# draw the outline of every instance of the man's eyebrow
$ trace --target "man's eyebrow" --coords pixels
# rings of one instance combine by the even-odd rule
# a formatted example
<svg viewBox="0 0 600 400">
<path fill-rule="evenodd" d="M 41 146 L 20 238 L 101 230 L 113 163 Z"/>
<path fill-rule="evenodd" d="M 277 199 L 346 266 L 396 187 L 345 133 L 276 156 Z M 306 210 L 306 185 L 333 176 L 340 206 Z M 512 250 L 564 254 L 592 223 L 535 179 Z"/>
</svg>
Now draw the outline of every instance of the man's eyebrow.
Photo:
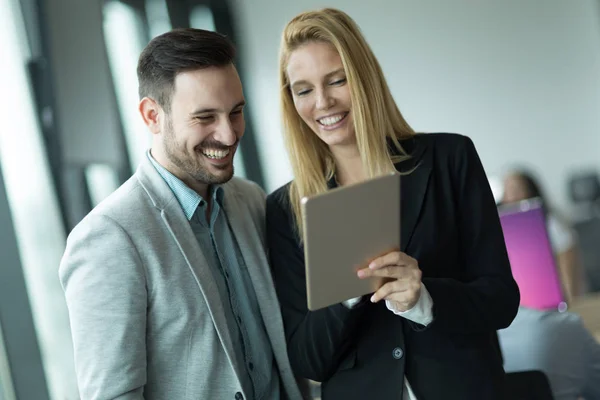
<svg viewBox="0 0 600 400">
<path fill-rule="evenodd" d="M 218 112 L 221 110 L 214 108 L 200 108 L 190 113 L 190 115 L 197 115 L 201 114 Z M 235 109 L 245 106 L 246 104 L 245 100 L 243 100 L 239 102 L 232 108 Z"/>
</svg>

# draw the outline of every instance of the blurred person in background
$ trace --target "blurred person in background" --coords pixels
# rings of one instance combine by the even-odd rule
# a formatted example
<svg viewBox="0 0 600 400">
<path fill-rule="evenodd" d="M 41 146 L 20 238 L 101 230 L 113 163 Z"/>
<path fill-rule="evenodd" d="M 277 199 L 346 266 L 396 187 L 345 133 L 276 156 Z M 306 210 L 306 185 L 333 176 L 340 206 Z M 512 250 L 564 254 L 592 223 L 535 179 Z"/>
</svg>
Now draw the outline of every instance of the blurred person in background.
<svg viewBox="0 0 600 400">
<path fill-rule="evenodd" d="M 455 134 L 416 134 L 403 118 L 390 92 L 378 62 L 355 22 L 340 10 L 324 9 L 298 15 L 289 22 L 283 32 L 280 57 L 280 93 L 283 111 L 284 132 L 295 180 L 269 195 L 267 202 L 267 235 L 274 279 L 282 310 L 290 360 L 294 371 L 300 376 L 322 382 L 323 400 L 396 399 L 427 400 L 504 399 L 504 373 L 495 330 L 509 326 L 518 309 L 519 293 L 512 276 L 495 202 L 475 146 L 469 138 Z M 401 236 L 400 250 L 387 253 L 356 273 L 358 278 L 385 277 L 388 281 L 373 294 L 314 311 L 308 311 L 302 233 L 301 198 L 394 171 L 402 172 Z"/>
<path fill-rule="evenodd" d="M 567 301 L 571 301 L 584 293 L 585 283 L 584 273 L 579 262 L 577 239 L 575 232 L 564 220 L 556 215 L 544 194 L 539 182 L 532 173 L 521 169 L 514 169 L 505 175 L 503 182 L 503 189 L 502 204 L 510 203 L 537 197 L 541 199 L 547 214 L 547 231 L 555 255 Z"/>
<path fill-rule="evenodd" d="M 299 400 L 301 396 L 288 361 L 281 317 L 268 265 L 264 240 L 265 193 L 254 183 L 233 177 L 233 158 L 245 128 L 243 111 L 245 102 L 241 83 L 234 63 L 235 49 L 230 41 L 218 33 L 194 29 L 181 29 L 155 37 L 142 52 L 138 65 L 140 102 L 138 111 L 153 137 L 151 148 L 133 176 L 80 222 L 70 234 L 59 271 L 69 310 L 78 383 L 82 399 L 233 400 Z"/>
<path fill-rule="evenodd" d="M 548 379 L 555 400 L 600 400 L 600 345 L 595 337 L 586 329 L 580 316 L 574 313 L 551 310 L 536 310 L 520 306 L 517 316 L 509 327 L 498 331 L 506 372 L 542 371 Z"/>
</svg>

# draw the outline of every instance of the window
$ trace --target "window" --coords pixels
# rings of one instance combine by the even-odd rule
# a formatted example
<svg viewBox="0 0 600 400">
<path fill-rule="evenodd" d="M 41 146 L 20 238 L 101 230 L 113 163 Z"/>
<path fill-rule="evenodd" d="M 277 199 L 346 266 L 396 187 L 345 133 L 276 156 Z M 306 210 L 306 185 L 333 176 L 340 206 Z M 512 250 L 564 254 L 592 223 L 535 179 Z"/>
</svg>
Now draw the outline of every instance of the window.
<svg viewBox="0 0 600 400">
<path fill-rule="evenodd" d="M 76 399 L 78 395 L 74 372 L 72 344 L 64 295 L 57 277 L 57 269 L 64 250 L 65 235 L 58 203 L 42 141 L 31 89 L 25 67 L 26 61 L 30 56 L 19 2 L 12 0 L 0 0 L 0 47 L 2 54 L 0 65 L 0 87 L 2 91 L 0 98 L 0 120 L 4 122 L 0 133 L 0 161 L 21 262 L 33 319 L 50 396 L 54 399 Z M 23 338 L 31 337 L 31 332 L 23 332 Z M 32 379 L 28 384 L 35 385 L 40 384 Z M 3 298 L 0 292 L 0 301 L 8 301 Z M 5 329 L 11 321 L 5 321 Z"/>
<path fill-rule="evenodd" d="M 190 23 L 192 28 L 202 29 L 211 31 L 215 31 L 215 25 L 213 16 L 212 12 L 208 6 L 202 5 L 198 5 L 193 8 L 190 14 Z"/>
<path fill-rule="evenodd" d="M 141 18 L 132 7 L 118 1 L 108 1 L 103 8 L 104 18 L 103 24 L 109 62 L 114 84 L 119 109 L 123 126 L 126 143 L 130 161 L 131 170 L 135 171 L 146 149 L 150 146 L 150 134 L 146 129 L 137 110 L 138 99 L 138 88 L 136 70 L 138 57 L 146 43 L 143 33 L 143 23 Z"/>
</svg>

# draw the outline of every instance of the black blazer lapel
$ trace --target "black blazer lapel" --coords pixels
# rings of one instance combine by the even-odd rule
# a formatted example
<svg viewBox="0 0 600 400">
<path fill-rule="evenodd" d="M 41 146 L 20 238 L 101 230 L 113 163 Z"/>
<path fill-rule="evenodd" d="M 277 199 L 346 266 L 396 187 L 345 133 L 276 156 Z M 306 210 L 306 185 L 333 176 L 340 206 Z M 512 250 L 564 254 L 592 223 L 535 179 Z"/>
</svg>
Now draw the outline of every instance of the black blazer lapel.
<svg viewBox="0 0 600 400">
<path fill-rule="evenodd" d="M 412 139 L 408 139 L 401 142 L 405 149 L 411 156 L 409 160 L 395 164 L 397 170 L 403 174 L 401 178 L 401 249 L 404 253 L 408 247 L 420 216 L 422 207 L 427 191 L 432 168 L 431 163 L 431 156 L 427 151 L 425 143 Z"/>
<path fill-rule="evenodd" d="M 400 140 L 404 150 L 411 155 L 411 158 L 395 164 L 397 171 L 403 174 L 401 178 L 401 250 L 405 253 L 420 216 L 423 203 L 427 190 L 432 167 L 432 158 L 430 152 L 427 152 L 426 144 L 420 140 L 418 141 L 413 138 Z M 327 181 L 328 190 L 338 187 L 334 176 Z M 392 154 L 397 151 L 389 141 L 388 143 Z"/>
</svg>

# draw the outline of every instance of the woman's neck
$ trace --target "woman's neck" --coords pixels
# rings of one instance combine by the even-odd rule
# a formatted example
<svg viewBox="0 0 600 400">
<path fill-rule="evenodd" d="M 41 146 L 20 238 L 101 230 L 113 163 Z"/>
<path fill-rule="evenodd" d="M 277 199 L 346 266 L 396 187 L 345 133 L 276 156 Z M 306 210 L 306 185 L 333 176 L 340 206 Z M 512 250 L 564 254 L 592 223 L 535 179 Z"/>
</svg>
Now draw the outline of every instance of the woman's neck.
<svg viewBox="0 0 600 400">
<path fill-rule="evenodd" d="M 336 167 L 335 178 L 338 184 L 342 186 L 355 183 L 361 182 L 367 179 L 367 175 L 357 147 L 353 146 L 352 147 L 341 149 L 336 149 L 332 151 Z"/>
</svg>

